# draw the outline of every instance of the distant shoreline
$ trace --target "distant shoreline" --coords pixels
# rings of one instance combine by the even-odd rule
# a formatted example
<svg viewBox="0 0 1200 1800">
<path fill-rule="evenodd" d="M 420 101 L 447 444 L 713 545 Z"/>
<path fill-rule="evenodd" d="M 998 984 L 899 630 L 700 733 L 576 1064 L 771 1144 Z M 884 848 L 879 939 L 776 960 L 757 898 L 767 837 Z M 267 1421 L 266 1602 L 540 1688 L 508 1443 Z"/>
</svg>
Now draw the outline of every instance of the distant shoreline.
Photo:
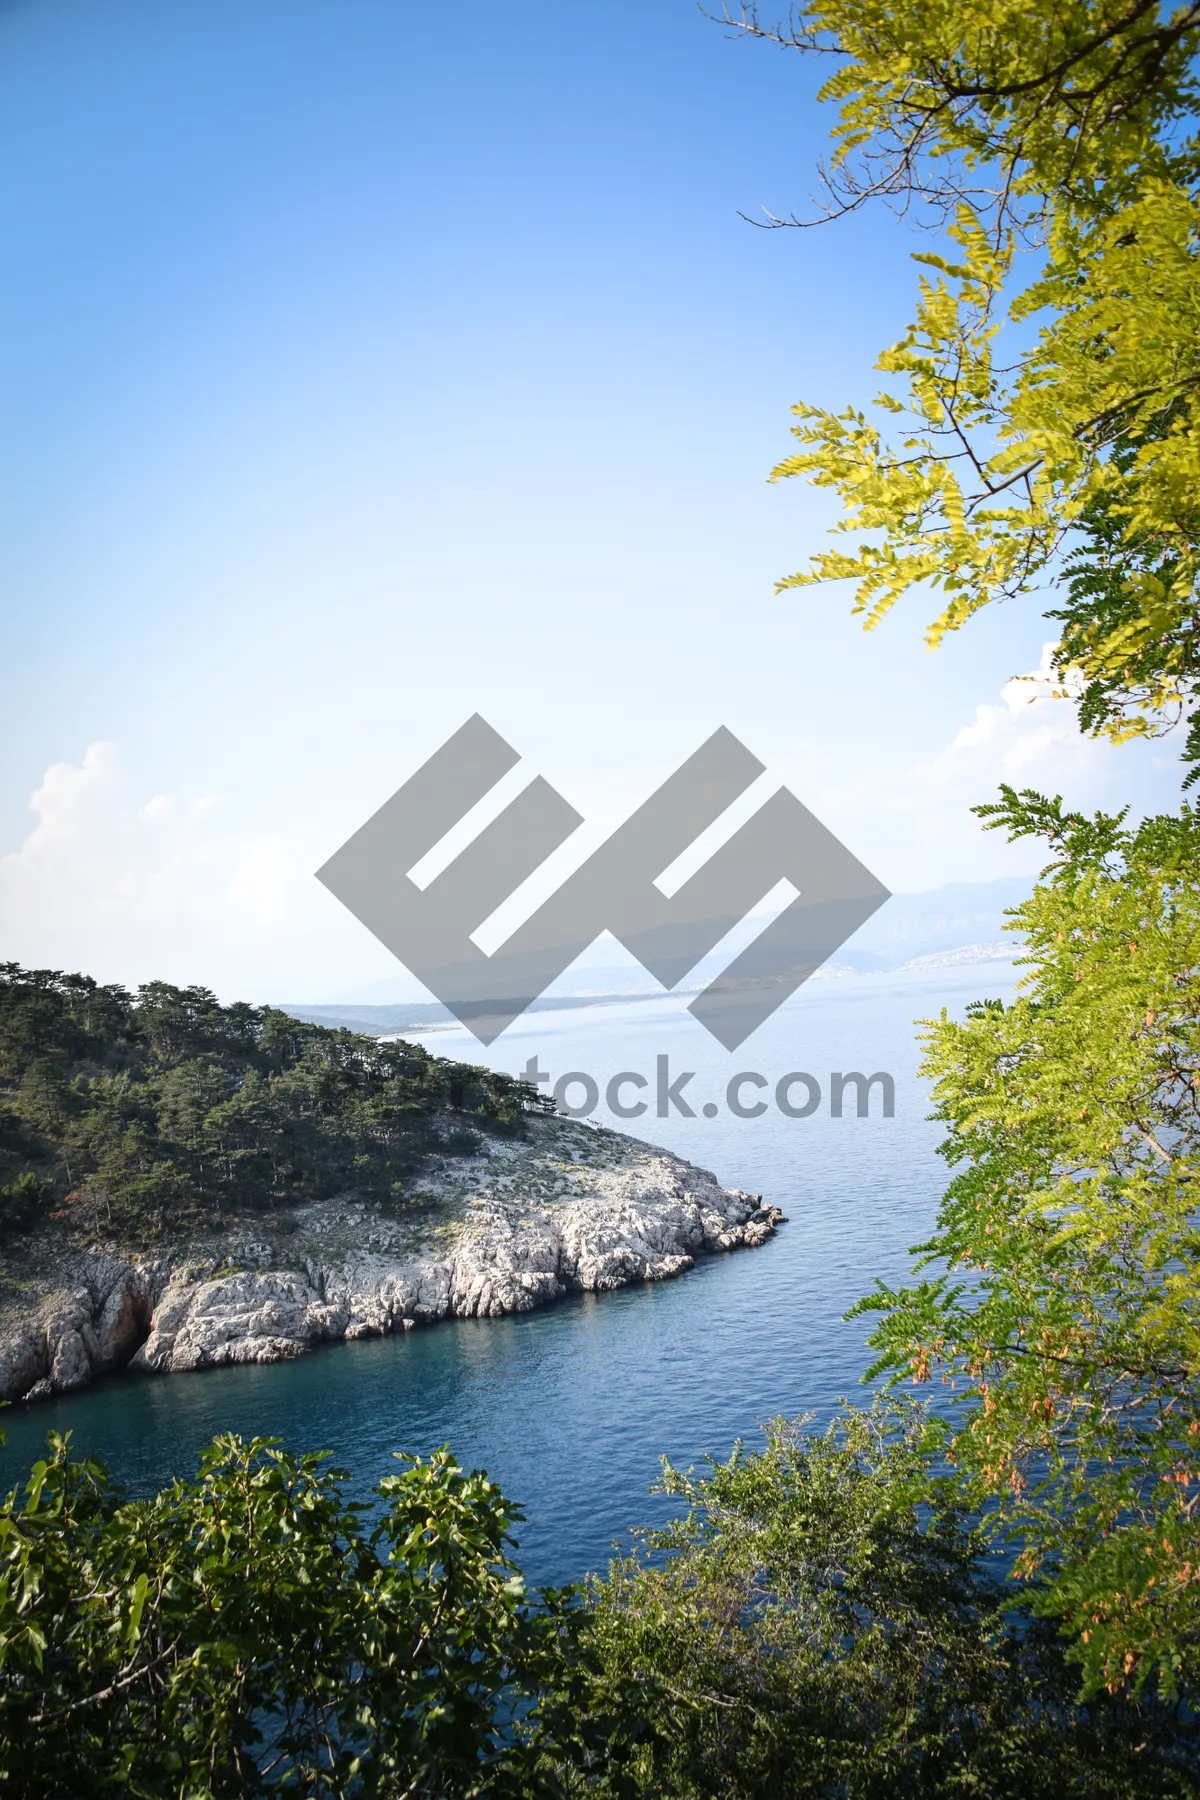
<svg viewBox="0 0 1200 1800">
<path fill-rule="evenodd" d="M 384 1005 L 345 1003 L 317 1004 L 270 1002 L 278 1010 L 311 1025 L 341 1028 L 376 1036 L 407 1031 L 433 1032 L 458 1028 L 460 1021 L 438 1002 L 395 1003 Z M 879 957 L 878 966 L 861 967 L 835 962 L 819 970 L 813 979 L 832 979 L 953 969 L 1012 961 L 1022 950 L 1020 941 L 1011 943 L 969 943 L 938 950 L 896 962 Z M 596 992 L 538 998 L 526 1009 L 527 1013 L 552 1012 L 602 1006 L 654 1003 L 686 999 L 702 991 L 703 982 L 668 991 Z"/>
</svg>

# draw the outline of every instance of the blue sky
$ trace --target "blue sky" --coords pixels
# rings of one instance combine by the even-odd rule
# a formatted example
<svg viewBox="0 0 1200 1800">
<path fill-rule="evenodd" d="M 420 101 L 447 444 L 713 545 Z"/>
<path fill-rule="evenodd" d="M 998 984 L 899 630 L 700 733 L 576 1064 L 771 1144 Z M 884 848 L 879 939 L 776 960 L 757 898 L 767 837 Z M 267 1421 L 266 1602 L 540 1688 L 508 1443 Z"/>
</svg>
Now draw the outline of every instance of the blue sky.
<svg viewBox="0 0 1200 1800">
<path fill-rule="evenodd" d="M 21 0 L 0 10 L 0 580 L 5 704 L 0 789 L 0 923 L 5 954 L 130 981 L 158 974 L 252 997 L 335 998 L 389 974 L 395 965 L 312 879 L 312 871 L 469 713 L 478 710 L 585 814 L 579 857 L 721 722 L 741 736 L 892 887 L 911 890 L 1034 868 L 1037 855 L 981 836 L 965 808 L 1014 775 L 1088 804 L 1172 805 L 1179 786 L 1171 753 L 1080 745 L 1064 705 L 1004 683 L 1039 666 L 1049 632 L 1033 601 L 986 614 L 934 656 L 920 642 L 929 604 L 915 596 L 870 638 L 850 618 L 844 589 L 774 597 L 772 583 L 821 545 L 833 503 L 796 482 L 768 487 L 765 473 L 787 448 L 790 402 L 868 400 L 875 354 L 904 330 L 912 295 L 914 233 L 885 212 L 806 233 L 755 231 L 738 213 L 804 208 L 828 127 L 801 59 L 728 38 L 687 0 L 638 9 L 545 4 L 432 8 L 392 0 Z"/>
</svg>

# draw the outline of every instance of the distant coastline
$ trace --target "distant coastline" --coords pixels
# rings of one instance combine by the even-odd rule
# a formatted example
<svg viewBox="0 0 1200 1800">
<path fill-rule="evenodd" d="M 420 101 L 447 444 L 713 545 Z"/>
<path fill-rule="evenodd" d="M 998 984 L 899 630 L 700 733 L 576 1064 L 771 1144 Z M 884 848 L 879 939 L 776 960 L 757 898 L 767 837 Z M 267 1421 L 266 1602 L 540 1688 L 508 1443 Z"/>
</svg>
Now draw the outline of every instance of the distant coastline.
<svg viewBox="0 0 1200 1800">
<path fill-rule="evenodd" d="M 920 893 L 896 894 L 812 978 L 821 980 L 957 967 L 1010 960 L 1021 952 L 1022 938 L 1008 929 L 1011 911 L 1028 898 L 1033 878 L 1006 877 L 986 882 L 957 882 Z M 699 992 L 721 972 L 730 952 L 716 952 L 702 959 L 683 984 L 668 993 L 631 959 L 620 960 L 620 946 L 600 940 L 590 954 L 596 960 L 578 963 L 552 991 L 535 1000 L 526 1011 L 536 1013 L 687 998 Z M 451 1028 L 458 1022 L 443 1004 L 396 995 L 397 981 L 390 980 L 333 1002 L 274 1001 L 279 1010 L 309 1024 L 352 1030 L 377 1037 L 407 1031 L 432 1032 Z M 747 919 L 747 926 L 762 930 L 768 919 Z M 568 981 L 576 987 L 572 994 L 562 991 Z"/>
<path fill-rule="evenodd" d="M 378 1036 L 414 1031 L 424 1034 L 453 1029 L 459 1022 L 440 1002 L 397 1003 L 389 1005 L 271 1002 L 280 1011 L 309 1024 Z M 835 960 L 819 969 L 812 979 L 835 979 L 853 976 L 884 975 L 1009 962 L 1021 952 L 1021 941 L 963 944 L 864 969 Z M 701 991 L 704 984 L 696 981 L 670 991 L 590 991 L 539 998 L 525 1010 L 530 1013 L 572 1010 L 594 1007 L 678 1001 Z"/>
</svg>

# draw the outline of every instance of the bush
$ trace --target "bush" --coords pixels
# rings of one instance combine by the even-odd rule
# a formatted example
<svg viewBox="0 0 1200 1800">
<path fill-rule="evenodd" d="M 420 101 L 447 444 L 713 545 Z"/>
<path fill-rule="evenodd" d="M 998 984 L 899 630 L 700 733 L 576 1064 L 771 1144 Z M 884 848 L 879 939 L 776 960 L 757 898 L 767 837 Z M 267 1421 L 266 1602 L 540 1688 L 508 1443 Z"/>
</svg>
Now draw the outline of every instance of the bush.
<svg viewBox="0 0 1200 1800">
<path fill-rule="evenodd" d="M 23 1796 L 182 1795 L 535 1794 L 559 1790 L 535 1749 L 540 1703 L 567 1664 L 554 1611 L 528 1605 L 519 1573 L 505 1555 L 506 1537 L 520 1514 L 481 1473 L 465 1474 L 444 1450 L 425 1461 L 410 1459 L 375 1490 L 383 1513 L 373 1526 L 341 1493 L 345 1476 L 317 1456 L 293 1457 L 269 1441 L 219 1437 L 202 1459 L 199 1475 L 146 1501 L 128 1500 L 93 1462 L 72 1462 L 64 1438 L 51 1437 L 49 1456 L 34 1466 L 22 1500 L 12 1493 L 0 1511 L 0 1785 Z"/>
<path fill-rule="evenodd" d="M 929 1475 L 938 1435 L 919 1408 L 848 1412 L 822 1436 L 776 1420 L 758 1453 L 741 1450 L 700 1477 L 665 1466 L 661 1487 L 688 1510 L 585 1588 L 527 1597 L 508 1534 L 522 1515 L 481 1472 L 465 1473 L 446 1451 L 411 1459 L 376 1488 L 374 1514 L 344 1499 L 344 1475 L 317 1456 L 294 1457 L 269 1441 L 217 1438 L 193 1481 L 177 1482 L 151 1500 L 129 1500 L 94 1462 L 73 1462 L 61 1437 L 0 1509 L 0 1783 L 19 1796 L 312 1796 L 599 1796 L 729 1800 L 890 1800 L 895 1796 L 1047 1800 L 1074 1793 L 1105 1800 L 1194 1794 L 1200 1758 L 1180 1712 L 1107 1694 L 1081 1705 L 1058 1639 L 1025 1605 L 1014 1606 L 950 1480 Z"/>
<path fill-rule="evenodd" d="M 28 1170 L 22 1172 L 0 1189 L 0 1234 L 7 1226 L 16 1227 L 27 1226 L 50 1209 L 55 1197 L 52 1189 L 36 1174 Z"/>
<path fill-rule="evenodd" d="M 1196 1791 L 1198 1740 L 1186 1737 L 1175 1708 L 1100 1697 L 1083 1706 L 1059 1640 L 988 1563 L 985 1541 L 952 1479 L 930 1475 L 941 1434 L 921 1409 L 880 1403 L 870 1412 L 848 1410 L 821 1436 L 782 1420 L 771 1422 L 761 1452 L 736 1451 L 701 1477 L 665 1465 L 659 1491 L 683 1501 L 686 1511 L 591 1585 L 584 1640 L 600 1671 L 593 1694 L 624 1719 L 627 1764 L 616 1787 L 598 1766 L 590 1778 L 599 1791 L 744 1800 L 892 1800 L 896 1796 L 988 1796 L 990 1800 L 1192 1794 Z"/>
</svg>

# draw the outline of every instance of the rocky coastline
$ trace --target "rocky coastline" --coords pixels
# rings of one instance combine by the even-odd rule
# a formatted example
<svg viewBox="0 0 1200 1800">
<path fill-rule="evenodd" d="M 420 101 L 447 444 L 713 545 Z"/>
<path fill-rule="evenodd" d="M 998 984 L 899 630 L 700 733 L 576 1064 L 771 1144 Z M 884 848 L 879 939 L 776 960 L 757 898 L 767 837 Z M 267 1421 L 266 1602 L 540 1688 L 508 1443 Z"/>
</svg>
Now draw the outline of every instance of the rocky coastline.
<svg viewBox="0 0 1200 1800">
<path fill-rule="evenodd" d="M 784 1217 L 757 1195 L 721 1187 L 713 1175 L 660 1148 L 603 1129 L 556 1118 L 539 1118 L 522 1139 L 484 1138 L 477 1155 L 434 1159 L 400 1208 L 383 1211 L 348 1197 L 232 1222 L 216 1233 L 145 1251 L 108 1241 L 27 1246 L 6 1265 L 0 1289 L 0 1400 L 29 1402 L 76 1390 L 124 1367 L 159 1374 L 295 1358 L 322 1343 L 406 1330 L 452 1318 L 528 1312 L 574 1291 L 601 1291 L 683 1275 L 699 1256 L 763 1245 Z"/>
</svg>

